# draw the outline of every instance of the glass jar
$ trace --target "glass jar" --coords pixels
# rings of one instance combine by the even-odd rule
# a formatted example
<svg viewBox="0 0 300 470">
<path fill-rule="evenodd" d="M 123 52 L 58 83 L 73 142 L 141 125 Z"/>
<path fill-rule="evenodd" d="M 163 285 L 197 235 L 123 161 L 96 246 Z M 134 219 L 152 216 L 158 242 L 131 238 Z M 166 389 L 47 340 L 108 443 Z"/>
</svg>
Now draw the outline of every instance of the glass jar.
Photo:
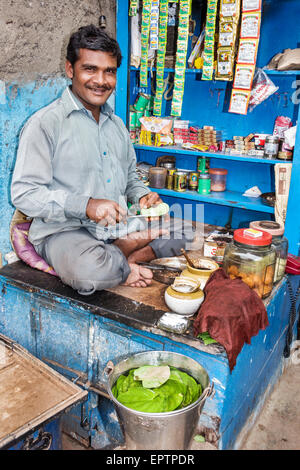
<svg viewBox="0 0 300 470">
<path fill-rule="evenodd" d="M 275 248 L 272 244 L 272 236 L 266 232 L 249 229 L 239 229 L 234 232 L 233 242 L 226 246 L 223 263 L 223 267 L 225 271 L 231 279 L 239 278 L 258 294 L 260 298 L 265 298 L 269 296 L 272 290 L 273 286 L 276 256 Z"/>
<path fill-rule="evenodd" d="M 211 191 L 215 191 L 222 192 L 226 190 L 226 181 L 228 172 L 226 169 L 218 168 L 212 168 L 208 170 L 211 178 Z"/>
<path fill-rule="evenodd" d="M 254 221 L 250 223 L 250 228 L 260 230 L 264 230 L 272 235 L 272 243 L 274 246 L 276 253 L 276 261 L 274 277 L 274 284 L 278 283 L 285 275 L 285 270 L 287 261 L 288 251 L 288 240 L 284 236 L 284 229 L 281 225 L 276 222 L 272 221 Z"/>
<path fill-rule="evenodd" d="M 265 158 L 269 158 L 271 159 L 276 157 L 278 153 L 279 147 L 279 137 L 271 135 L 272 136 L 267 136 L 265 140 L 264 150 L 264 154 Z"/>
<path fill-rule="evenodd" d="M 167 169 L 162 167 L 151 167 L 149 171 L 149 183 L 150 187 L 160 189 L 165 187 L 167 174 Z"/>
</svg>

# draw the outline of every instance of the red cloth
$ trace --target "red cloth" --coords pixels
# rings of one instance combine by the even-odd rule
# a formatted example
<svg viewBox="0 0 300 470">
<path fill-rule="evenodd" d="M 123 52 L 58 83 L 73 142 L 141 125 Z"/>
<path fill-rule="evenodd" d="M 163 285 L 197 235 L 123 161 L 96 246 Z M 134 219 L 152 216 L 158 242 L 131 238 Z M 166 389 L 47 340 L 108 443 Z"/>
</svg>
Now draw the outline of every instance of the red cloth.
<svg viewBox="0 0 300 470">
<path fill-rule="evenodd" d="M 236 359 L 242 348 L 244 343 L 251 344 L 251 337 L 257 335 L 260 329 L 264 329 L 269 325 L 266 308 L 259 296 L 240 279 L 231 280 L 221 267 L 211 275 L 204 289 L 205 299 L 200 308 L 194 324 L 194 336 L 204 332 L 209 332 L 210 336 L 223 346 L 226 351 L 229 363 L 230 370 L 232 371 L 236 363 Z"/>
</svg>

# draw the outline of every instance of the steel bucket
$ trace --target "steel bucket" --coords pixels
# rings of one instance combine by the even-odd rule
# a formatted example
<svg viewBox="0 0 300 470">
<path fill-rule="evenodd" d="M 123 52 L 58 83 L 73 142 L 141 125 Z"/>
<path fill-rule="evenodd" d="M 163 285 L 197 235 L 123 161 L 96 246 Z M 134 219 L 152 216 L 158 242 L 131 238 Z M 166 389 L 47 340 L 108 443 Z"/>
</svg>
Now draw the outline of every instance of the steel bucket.
<svg viewBox="0 0 300 470">
<path fill-rule="evenodd" d="M 197 426 L 206 398 L 212 394 L 213 386 L 209 384 L 209 377 L 206 371 L 198 362 L 186 356 L 176 353 L 164 351 L 148 351 L 135 354 L 115 365 L 111 362 L 108 363 L 105 371 L 107 378 L 107 390 L 110 397 L 115 405 L 117 414 L 125 437 L 126 449 L 131 450 L 187 450 Z M 146 365 L 161 365 L 163 364 L 173 366 L 193 376 L 202 386 L 203 392 L 197 401 L 187 407 L 182 409 L 164 413 L 149 413 L 141 412 L 130 409 L 118 402 L 113 395 L 111 390 L 118 377 L 133 368 L 137 368 Z"/>
</svg>

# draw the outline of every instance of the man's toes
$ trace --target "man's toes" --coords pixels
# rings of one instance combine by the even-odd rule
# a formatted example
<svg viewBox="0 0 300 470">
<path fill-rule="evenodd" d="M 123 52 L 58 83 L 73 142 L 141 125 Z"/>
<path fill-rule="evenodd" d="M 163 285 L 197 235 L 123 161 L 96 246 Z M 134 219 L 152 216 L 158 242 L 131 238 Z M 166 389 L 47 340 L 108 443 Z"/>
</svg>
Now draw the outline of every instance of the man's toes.
<svg viewBox="0 0 300 470">
<path fill-rule="evenodd" d="M 153 277 L 153 274 L 151 270 L 146 268 L 140 267 L 140 274 L 146 281 L 146 279 L 150 279 L 150 281 Z"/>
</svg>

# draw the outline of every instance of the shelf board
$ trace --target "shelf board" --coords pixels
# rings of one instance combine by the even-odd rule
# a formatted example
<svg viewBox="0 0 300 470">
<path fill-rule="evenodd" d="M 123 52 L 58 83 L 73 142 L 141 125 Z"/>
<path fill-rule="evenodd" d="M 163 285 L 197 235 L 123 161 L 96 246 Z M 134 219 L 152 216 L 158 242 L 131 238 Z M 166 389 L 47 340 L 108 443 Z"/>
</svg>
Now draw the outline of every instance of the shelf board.
<svg viewBox="0 0 300 470">
<path fill-rule="evenodd" d="M 215 158 L 227 160 L 231 160 L 248 162 L 268 164 L 284 163 L 288 163 L 292 164 L 292 161 L 285 161 L 278 159 L 266 159 L 262 157 L 245 155 L 246 156 L 237 155 L 233 155 L 226 153 L 216 152 L 197 151 L 182 149 L 181 147 L 171 146 L 159 147 L 151 146 L 147 146 L 135 144 L 134 147 L 137 150 L 151 151 L 160 152 L 166 154 L 173 154 L 195 156 L 205 156 L 211 158 Z"/>
<path fill-rule="evenodd" d="M 294 76 L 300 75 L 300 70 L 289 70 L 283 71 L 267 69 L 263 69 L 266 74 L 268 75 L 287 76 L 291 76 L 296 75 Z M 202 70 L 198 69 L 194 69 L 186 68 L 186 73 L 191 74 L 202 74 Z M 165 68 L 164 71 L 166 73 L 170 73 L 175 72 L 175 68 Z M 131 66 L 129 70 L 138 72 L 140 69 L 133 66 Z M 153 67 L 148 67 L 148 71 L 152 71 L 155 72 L 157 68 Z"/>
<path fill-rule="evenodd" d="M 274 207 L 268 206 L 262 203 L 260 198 L 252 198 L 243 196 L 242 193 L 234 191 L 217 192 L 213 192 L 208 195 L 203 195 L 199 194 L 195 191 L 191 191 L 179 192 L 173 190 L 165 189 L 148 188 L 160 195 L 190 200 L 197 202 L 202 202 L 233 207 L 243 209 L 274 214 Z"/>
</svg>

